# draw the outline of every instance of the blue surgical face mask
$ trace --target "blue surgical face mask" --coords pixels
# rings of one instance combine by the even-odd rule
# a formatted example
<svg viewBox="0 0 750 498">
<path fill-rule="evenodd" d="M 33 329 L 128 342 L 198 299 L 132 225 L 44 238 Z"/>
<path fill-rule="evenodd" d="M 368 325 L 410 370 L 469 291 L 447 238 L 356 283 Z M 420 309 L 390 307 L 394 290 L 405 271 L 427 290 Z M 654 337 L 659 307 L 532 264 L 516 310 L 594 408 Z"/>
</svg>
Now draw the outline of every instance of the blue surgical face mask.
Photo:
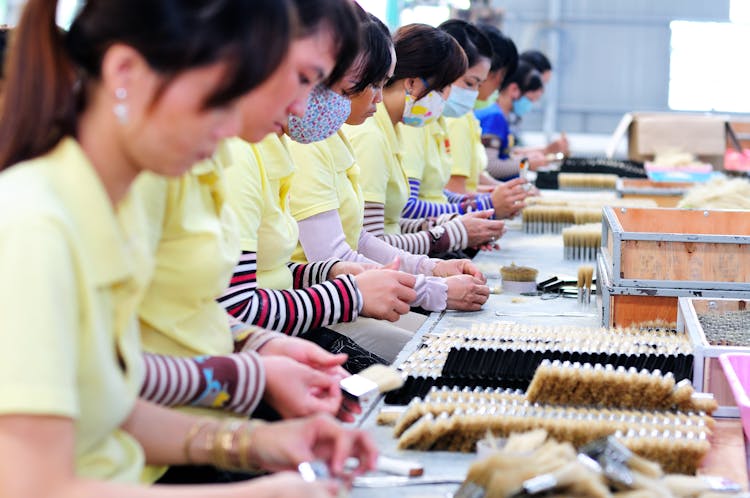
<svg viewBox="0 0 750 498">
<path fill-rule="evenodd" d="M 513 112 L 516 116 L 521 117 L 529 112 L 532 108 L 534 104 L 529 98 L 524 95 L 520 98 L 513 102 Z"/>
<path fill-rule="evenodd" d="M 308 99 L 306 110 L 302 118 L 290 114 L 288 124 L 288 136 L 296 142 L 304 144 L 325 140 L 337 132 L 345 122 L 351 112 L 351 103 L 350 99 L 337 93 L 322 84 L 314 88 Z"/>
<path fill-rule="evenodd" d="M 461 87 L 456 85 L 452 85 L 450 94 L 445 104 L 443 115 L 447 117 L 457 118 L 469 113 L 473 108 L 479 93 L 478 90 L 473 90 Z"/>
</svg>

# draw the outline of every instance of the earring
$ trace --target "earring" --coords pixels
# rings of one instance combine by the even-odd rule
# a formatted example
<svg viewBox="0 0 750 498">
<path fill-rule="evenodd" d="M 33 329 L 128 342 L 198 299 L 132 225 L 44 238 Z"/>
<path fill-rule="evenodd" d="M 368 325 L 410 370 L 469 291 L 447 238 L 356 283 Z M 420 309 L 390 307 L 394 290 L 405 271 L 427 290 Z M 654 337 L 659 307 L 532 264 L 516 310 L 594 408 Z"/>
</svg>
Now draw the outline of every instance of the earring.
<svg viewBox="0 0 750 498">
<path fill-rule="evenodd" d="M 127 98 L 127 92 L 125 88 L 120 87 L 115 90 L 115 96 L 119 102 L 113 106 L 113 111 L 119 123 L 122 125 L 126 124 L 128 120 L 128 107 L 124 100 Z"/>
</svg>

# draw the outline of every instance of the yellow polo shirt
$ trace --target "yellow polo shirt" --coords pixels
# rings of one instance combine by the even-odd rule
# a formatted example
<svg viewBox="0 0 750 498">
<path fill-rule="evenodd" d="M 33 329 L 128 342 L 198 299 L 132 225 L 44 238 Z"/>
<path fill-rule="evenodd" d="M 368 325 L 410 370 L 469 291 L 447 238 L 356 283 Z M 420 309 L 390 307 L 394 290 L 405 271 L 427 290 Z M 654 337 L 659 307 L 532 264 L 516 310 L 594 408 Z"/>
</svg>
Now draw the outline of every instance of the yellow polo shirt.
<svg viewBox="0 0 750 498">
<path fill-rule="evenodd" d="M 232 164 L 232 150 L 223 141 L 213 157 L 193 167 L 188 173 L 177 179 L 170 179 L 167 187 L 161 237 L 156 250 L 156 264 L 154 276 L 139 311 L 144 349 L 149 352 L 179 356 L 210 355 L 223 355 L 233 352 L 233 340 L 226 311 L 216 300 L 226 289 L 240 254 L 236 218 L 225 200 L 224 165 Z M 153 185 L 148 181 L 134 185 L 137 191 Z"/>
<path fill-rule="evenodd" d="M 478 186 L 479 176 L 486 169 L 488 158 L 481 140 L 481 128 L 479 122 L 471 112 L 457 118 L 446 118 L 453 160 L 451 175 L 462 176 L 466 177 L 466 190 L 474 193 Z"/>
<path fill-rule="evenodd" d="M 257 283 L 259 288 L 278 289 L 291 289 L 293 285 L 293 276 L 287 265 L 298 243 L 298 225 L 290 212 L 289 197 L 294 167 L 287 148 L 286 138 L 271 134 L 259 143 L 252 145 L 237 138 L 228 141 L 234 160 L 232 167 L 226 170 L 227 186 L 227 201 L 237 215 L 241 250 L 257 253 Z"/>
<path fill-rule="evenodd" d="M 75 140 L 66 138 L 45 155 L 12 167 L 0 175 L 0 292 L 0 414 L 45 415 L 75 419 L 75 472 L 80 477 L 137 483 L 144 463 L 142 448 L 134 439 L 119 428 L 132 411 L 143 379 L 143 370 L 135 308 L 150 262 L 143 235 L 136 230 L 138 213 L 134 212 L 124 222 L 119 219 L 97 174 Z"/>
<path fill-rule="evenodd" d="M 417 179 L 421 181 L 419 199 L 430 202 L 446 203 L 447 201 L 443 191 L 450 177 L 451 160 L 450 153 L 450 144 L 444 118 L 440 117 L 439 119 L 421 128 L 412 127 L 407 125 L 399 124 L 401 138 L 403 145 L 403 164 L 408 177 Z"/>
<path fill-rule="evenodd" d="M 340 130 L 326 140 L 305 145 L 290 141 L 289 148 L 296 170 L 291 182 L 290 197 L 291 213 L 298 222 L 321 213 L 334 210 L 338 211 L 347 243 L 353 250 L 357 250 L 359 237 L 363 227 L 364 211 L 364 200 L 359 184 L 360 169 L 355 159 L 354 153 L 344 133 Z M 300 243 L 299 243 L 291 259 L 301 263 L 308 262 Z"/>
<path fill-rule="evenodd" d="M 402 149 L 398 128 L 393 126 L 385 106 L 379 102 L 376 114 L 361 125 L 355 126 L 346 125 L 342 128 L 350 142 L 361 170 L 359 181 L 365 201 L 382 204 L 384 208 L 385 234 L 400 234 L 399 219 L 409 196 L 408 178 L 403 168 L 401 159 Z"/>
</svg>

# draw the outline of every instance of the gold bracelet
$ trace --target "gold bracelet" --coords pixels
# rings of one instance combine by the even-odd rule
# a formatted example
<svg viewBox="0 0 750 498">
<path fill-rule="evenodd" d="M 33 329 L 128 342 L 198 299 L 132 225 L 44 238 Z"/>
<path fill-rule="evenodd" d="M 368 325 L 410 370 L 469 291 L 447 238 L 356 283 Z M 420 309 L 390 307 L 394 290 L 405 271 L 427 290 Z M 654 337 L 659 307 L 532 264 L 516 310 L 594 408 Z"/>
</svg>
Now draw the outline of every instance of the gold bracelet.
<svg viewBox="0 0 750 498">
<path fill-rule="evenodd" d="M 207 418 L 201 418 L 196 421 L 189 429 L 184 439 L 183 446 L 183 453 L 185 461 L 189 465 L 195 465 L 195 463 L 192 459 L 190 452 L 192 444 L 195 438 L 201 431 L 205 427 L 213 421 Z"/>
<path fill-rule="evenodd" d="M 257 465 L 250 463 L 249 458 L 249 451 L 250 453 L 252 434 L 261 426 L 266 423 L 258 420 L 250 420 L 243 425 L 240 435 L 238 452 L 240 467 L 246 470 L 259 471 L 260 469 Z"/>
<path fill-rule="evenodd" d="M 222 423 L 219 430 L 217 431 L 215 443 L 213 446 L 213 463 L 218 467 L 224 469 L 232 469 L 236 468 L 232 461 L 235 447 L 234 440 L 237 431 L 243 423 L 235 419 L 230 419 Z"/>
</svg>

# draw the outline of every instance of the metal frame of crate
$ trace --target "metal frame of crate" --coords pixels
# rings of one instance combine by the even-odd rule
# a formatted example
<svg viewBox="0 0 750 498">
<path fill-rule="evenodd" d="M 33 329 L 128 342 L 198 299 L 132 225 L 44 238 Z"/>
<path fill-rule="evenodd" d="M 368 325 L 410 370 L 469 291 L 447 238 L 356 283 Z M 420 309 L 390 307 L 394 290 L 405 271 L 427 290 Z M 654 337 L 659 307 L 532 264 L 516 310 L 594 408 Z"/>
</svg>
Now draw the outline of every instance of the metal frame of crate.
<svg viewBox="0 0 750 498">
<path fill-rule="evenodd" d="M 710 344 L 707 339 L 703 328 L 699 320 L 694 303 L 698 301 L 706 302 L 709 308 L 720 307 L 724 304 L 744 302 L 750 302 L 749 298 L 712 298 L 708 297 L 698 298 L 681 297 L 678 301 L 678 312 L 677 331 L 686 331 L 693 347 L 694 360 L 693 385 L 696 391 L 704 392 L 707 387 L 705 383 L 705 377 L 706 361 L 716 361 L 718 371 L 718 357 L 725 353 L 750 353 L 750 347 L 730 346 L 719 346 Z M 732 417 L 736 418 L 740 416 L 738 406 L 720 405 L 714 416 L 721 417 Z"/>
<path fill-rule="evenodd" d="M 624 215 L 630 210 L 643 212 L 644 217 L 650 214 L 673 216 L 676 221 L 687 216 L 696 218 L 698 212 L 709 226 L 719 220 L 726 222 L 727 216 L 741 216 L 747 219 L 747 213 L 726 211 L 699 211 L 695 210 L 623 208 L 604 207 L 603 211 L 602 242 L 601 253 L 604 257 L 604 265 L 614 287 L 625 287 L 659 289 L 690 289 L 705 290 L 750 291 L 750 281 L 703 280 L 692 278 L 678 279 L 632 278 L 624 273 L 624 247 L 628 245 L 628 256 L 649 249 L 653 260 L 664 269 L 669 268 L 676 256 L 682 256 L 685 261 L 699 261 L 709 266 L 715 265 L 716 258 L 725 257 L 728 272 L 733 262 L 732 257 L 736 258 L 736 264 L 750 263 L 750 235 L 728 235 L 689 233 L 664 233 L 653 231 L 626 231 L 619 220 L 617 211 Z M 706 252 L 702 256 L 696 249 L 700 246 L 721 247 L 726 254 L 718 255 Z M 731 245 L 740 247 L 737 251 L 733 251 Z M 690 273 L 690 268 L 684 268 L 685 273 Z M 734 272 L 739 269 L 734 265 Z"/>
</svg>

